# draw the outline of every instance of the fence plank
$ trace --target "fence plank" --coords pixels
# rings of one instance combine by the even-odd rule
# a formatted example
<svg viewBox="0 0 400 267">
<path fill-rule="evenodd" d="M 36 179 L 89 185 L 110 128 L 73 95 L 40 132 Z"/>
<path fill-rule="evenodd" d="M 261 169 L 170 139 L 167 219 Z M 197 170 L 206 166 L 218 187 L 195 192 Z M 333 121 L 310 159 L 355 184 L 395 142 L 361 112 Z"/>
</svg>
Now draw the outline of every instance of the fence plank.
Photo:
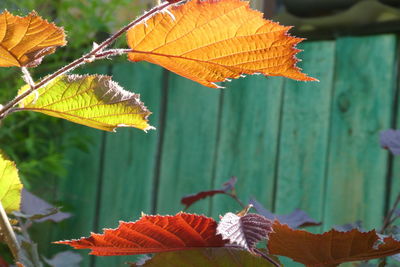
<svg viewBox="0 0 400 267">
<path fill-rule="evenodd" d="M 99 220 L 99 230 L 103 228 L 117 227 L 119 220 L 133 221 L 139 218 L 142 211 L 151 214 L 152 189 L 158 138 L 159 131 L 149 131 L 147 134 L 140 130 L 129 128 L 119 128 L 116 133 L 107 133 L 105 143 L 102 185 Z M 158 127 L 160 111 L 162 72 L 162 68 L 146 63 L 120 63 L 113 66 L 113 79 L 126 89 L 141 94 L 141 100 L 153 113 L 149 118 L 151 125 Z M 125 262 L 133 262 L 136 257 L 112 256 L 114 257 L 96 257 L 96 266 L 125 266 Z"/>
<path fill-rule="evenodd" d="M 387 160 L 387 153 L 380 148 L 378 141 L 379 131 L 389 127 L 391 114 L 392 102 L 395 56 L 395 46 L 396 40 L 394 35 L 382 35 L 366 37 L 348 37 L 338 39 L 336 45 L 337 56 L 335 70 L 334 97 L 332 105 L 332 114 L 331 135 L 327 179 L 327 187 L 324 217 L 325 228 L 338 224 L 353 222 L 359 219 L 363 221 L 366 229 L 377 227 L 382 224 L 384 201 Z"/>
<path fill-rule="evenodd" d="M 387 185 L 391 188 L 387 188 L 387 193 L 391 195 L 388 196 L 388 209 L 390 209 L 394 204 L 398 195 L 399 195 L 400 191 L 400 156 L 392 156 L 392 164 L 391 169 L 388 174 L 390 175 L 389 180 L 390 183 Z M 397 77 L 396 85 L 396 91 L 393 95 L 393 100 L 392 102 L 395 109 L 393 111 L 393 120 L 391 128 L 396 129 L 400 129 L 400 75 L 399 66 L 400 46 L 398 45 L 396 53 L 397 63 L 396 73 Z M 397 220 L 396 224 L 399 225 L 399 223 Z M 387 153 L 390 154 L 389 150 Z"/>
<path fill-rule="evenodd" d="M 275 163 L 277 146 L 283 79 L 274 77 L 268 79 L 262 76 L 251 76 L 226 84 L 228 88 L 223 91 L 222 112 L 214 187 L 217 188 L 232 176 L 238 176 L 237 191 L 240 198 L 247 204 L 251 195 L 268 207 L 272 207 L 275 171 Z M 212 210 L 214 216 L 230 211 L 236 211 L 241 209 L 239 205 L 225 195 L 212 197 Z"/>
<path fill-rule="evenodd" d="M 171 74 L 168 91 L 166 120 L 165 124 L 164 141 L 162 150 L 158 193 L 157 212 L 161 214 L 173 214 L 183 209 L 183 207 L 180 203 L 180 198 L 185 195 L 210 187 L 214 157 L 214 151 L 216 146 L 217 126 L 220 91 L 213 89 L 204 87 L 184 78 Z M 208 205 L 201 203 L 189 211 L 204 213 L 208 213 Z"/>
<path fill-rule="evenodd" d="M 65 203 L 66 208 L 74 215 L 70 218 L 55 225 L 52 234 L 52 241 L 77 238 L 89 235 L 94 229 L 96 215 L 96 199 L 100 174 L 100 162 L 104 132 L 84 126 L 66 122 L 65 141 L 71 137 L 81 136 L 82 140 L 88 140 L 87 151 L 74 147 L 67 149 L 65 157 L 69 163 L 68 173 L 66 177 L 59 181 L 58 190 L 56 198 L 59 203 Z M 78 73 L 94 73 L 107 74 L 107 65 L 103 64 L 79 69 Z M 87 251 L 76 251 L 83 256 L 82 266 L 89 266 L 90 258 Z M 63 246 L 51 244 L 51 251 L 62 251 L 67 249 Z"/>
<path fill-rule="evenodd" d="M 335 51 L 335 41 L 321 41 L 319 42 L 307 42 L 299 47 L 306 52 L 299 54 L 303 60 L 301 67 L 310 75 L 319 79 L 320 83 L 301 83 L 294 81 L 288 81 L 285 85 L 279 155 L 279 161 L 276 200 L 276 213 L 289 213 L 298 208 L 306 211 L 315 219 L 322 220 L 326 167 L 331 101 Z"/>
</svg>

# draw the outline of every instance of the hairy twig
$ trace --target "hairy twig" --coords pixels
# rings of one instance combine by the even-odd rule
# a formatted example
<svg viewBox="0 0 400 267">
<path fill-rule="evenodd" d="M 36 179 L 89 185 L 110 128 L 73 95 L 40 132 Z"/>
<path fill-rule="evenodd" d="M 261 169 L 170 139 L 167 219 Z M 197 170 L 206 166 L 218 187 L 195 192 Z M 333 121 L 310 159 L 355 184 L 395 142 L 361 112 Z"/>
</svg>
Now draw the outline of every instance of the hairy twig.
<svg viewBox="0 0 400 267">
<path fill-rule="evenodd" d="M 92 62 L 98 59 L 101 59 L 110 56 L 118 55 L 129 52 L 129 49 L 112 49 L 104 51 L 105 48 L 112 44 L 115 40 L 132 27 L 144 21 L 149 18 L 155 14 L 164 10 L 171 5 L 176 4 L 172 2 L 165 2 L 153 8 L 128 24 L 112 35 L 107 39 L 100 44 L 95 46 L 90 52 L 77 59 L 44 78 L 36 84 L 32 81 L 32 85 L 28 83 L 31 87 L 23 93 L 17 96 L 2 107 L 0 111 L 0 120 L 2 119 L 10 113 L 11 109 L 21 101 L 32 93 L 53 80 L 59 76 L 68 72 L 86 63 Z"/>
<path fill-rule="evenodd" d="M 31 88 L 35 86 L 33 79 L 28 70 L 26 67 L 21 67 L 21 70 L 23 74 L 22 79 L 23 77 L 23 79 Z"/>
<path fill-rule="evenodd" d="M 8 218 L 4 209 L 0 200 L 0 230 L 1 232 L 4 236 L 7 244 L 15 260 L 18 261 L 19 259 L 19 255 L 20 247 Z"/>
</svg>

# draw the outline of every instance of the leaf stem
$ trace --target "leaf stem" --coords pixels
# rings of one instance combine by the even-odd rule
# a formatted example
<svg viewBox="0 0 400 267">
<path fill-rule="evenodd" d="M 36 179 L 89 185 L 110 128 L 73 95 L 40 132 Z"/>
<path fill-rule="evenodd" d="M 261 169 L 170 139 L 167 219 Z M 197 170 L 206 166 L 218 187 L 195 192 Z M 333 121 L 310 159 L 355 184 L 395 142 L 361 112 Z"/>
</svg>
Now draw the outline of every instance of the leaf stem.
<svg viewBox="0 0 400 267">
<path fill-rule="evenodd" d="M 0 230 L 1 232 L 4 236 L 7 244 L 16 262 L 19 260 L 19 255 L 20 247 L 8 218 L 8 217 L 5 211 L 1 202 L 0 200 Z"/>
<path fill-rule="evenodd" d="M 254 248 L 253 247 L 252 251 L 265 259 L 275 266 L 278 267 L 282 266 L 273 259 L 266 254 L 259 250 L 260 249 Z"/>
<path fill-rule="evenodd" d="M 30 88 L 23 93 L 17 96 L 6 104 L 0 109 L 0 120 L 1 120 L 10 113 L 12 112 L 12 108 L 29 95 L 40 88 L 53 80 L 59 76 L 72 70 L 86 63 L 90 63 L 98 59 L 101 59 L 108 56 L 118 55 L 129 52 L 129 49 L 112 49 L 104 51 L 103 50 L 113 43 L 115 40 L 132 27 L 140 23 L 149 18 L 155 14 L 162 11 L 168 7 L 178 3 L 169 2 L 167 1 L 153 8 L 128 24 L 112 35 L 100 44 L 92 49 L 90 52 L 77 59 L 44 78 L 36 84 L 32 81 L 33 84 L 29 84 Z"/>
<path fill-rule="evenodd" d="M 233 199 L 244 209 L 247 207 L 236 195 L 236 194 L 225 192 L 224 194 L 228 195 L 229 196 Z"/>
</svg>

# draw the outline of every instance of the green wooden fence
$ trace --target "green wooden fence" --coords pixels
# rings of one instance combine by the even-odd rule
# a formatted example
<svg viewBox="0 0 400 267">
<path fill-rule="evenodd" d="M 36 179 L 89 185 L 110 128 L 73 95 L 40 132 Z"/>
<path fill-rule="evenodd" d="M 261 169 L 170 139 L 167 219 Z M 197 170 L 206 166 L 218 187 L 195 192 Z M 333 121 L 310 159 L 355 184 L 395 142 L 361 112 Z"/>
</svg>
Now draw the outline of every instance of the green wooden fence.
<svg viewBox="0 0 400 267">
<path fill-rule="evenodd" d="M 59 183 L 55 200 L 65 202 L 74 213 L 74 217 L 49 229 L 47 238 L 52 241 L 87 236 L 91 231 L 98 232 L 103 228 L 115 228 L 120 220 L 137 220 L 142 212 L 149 213 L 173 214 L 181 210 L 180 197 L 198 191 L 217 187 L 232 175 L 238 176 L 238 194 L 245 202 L 252 196 L 277 213 L 288 213 L 297 207 L 305 210 L 314 218 L 323 222 L 323 227 L 312 231 L 322 231 L 334 225 L 362 220 L 366 229 L 380 226 L 387 204 L 400 189 L 400 162 L 392 159 L 378 144 L 379 131 L 395 126 L 397 101 L 397 36 L 389 35 L 354 37 L 341 37 L 334 41 L 306 42 L 300 46 L 304 51 L 298 56 L 304 61 L 300 64 L 305 72 L 320 79 L 320 83 L 304 83 L 273 77 L 252 76 L 226 84 L 227 89 L 217 90 L 203 87 L 147 63 L 121 63 L 110 66 L 103 65 L 89 71 L 109 73 L 124 87 L 141 94 L 141 98 L 153 112 L 150 121 L 157 129 L 146 134 L 136 129 L 118 129 L 117 133 L 107 133 L 68 123 L 67 130 L 89 136 L 92 144 L 87 152 L 76 149 L 69 151 L 70 166 L 68 176 Z M 189 211 L 215 216 L 240 208 L 225 196 L 217 196 L 211 200 L 205 200 L 193 206 Z M 83 266 L 120 266 L 133 257 L 104 257 L 91 258 L 86 255 Z"/>
</svg>

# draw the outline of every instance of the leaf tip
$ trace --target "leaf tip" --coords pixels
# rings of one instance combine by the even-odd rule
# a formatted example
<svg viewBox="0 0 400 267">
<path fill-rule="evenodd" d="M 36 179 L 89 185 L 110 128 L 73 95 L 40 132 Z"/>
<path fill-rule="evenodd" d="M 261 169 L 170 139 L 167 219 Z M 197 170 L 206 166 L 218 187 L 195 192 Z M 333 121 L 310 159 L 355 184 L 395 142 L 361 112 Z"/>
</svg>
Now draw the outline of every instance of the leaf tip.
<svg viewBox="0 0 400 267">
<path fill-rule="evenodd" d="M 146 133 L 151 130 L 156 130 L 156 127 L 149 125 L 150 126 L 146 126 L 148 127 L 144 129 L 145 134 Z"/>
</svg>

